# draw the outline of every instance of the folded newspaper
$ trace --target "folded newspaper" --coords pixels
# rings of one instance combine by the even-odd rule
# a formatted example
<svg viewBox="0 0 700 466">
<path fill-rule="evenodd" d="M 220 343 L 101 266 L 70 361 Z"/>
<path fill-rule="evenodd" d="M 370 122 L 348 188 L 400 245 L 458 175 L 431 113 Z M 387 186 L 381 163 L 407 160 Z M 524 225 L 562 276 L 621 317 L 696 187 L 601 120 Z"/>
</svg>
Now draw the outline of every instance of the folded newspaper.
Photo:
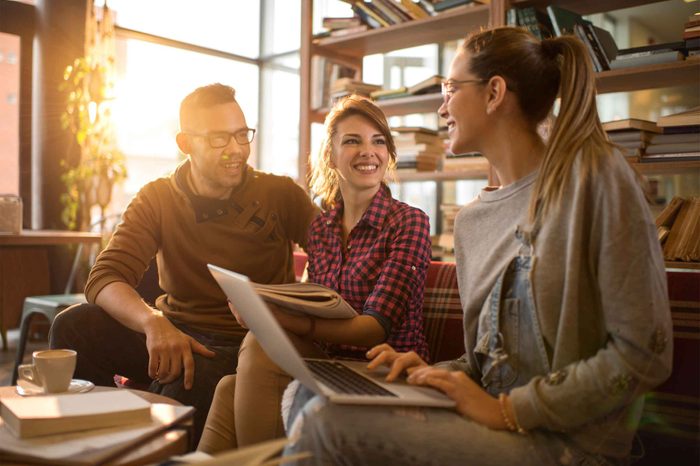
<svg viewBox="0 0 700 466">
<path fill-rule="evenodd" d="M 251 283 L 259 295 L 267 302 L 275 304 L 288 311 L 312 315 L 317 317 L 341 319 L 355 317 L 357 313 L 337 292 L 320 284 L 308 283 L 293 283 L 272 285 Z"/>
</svg>

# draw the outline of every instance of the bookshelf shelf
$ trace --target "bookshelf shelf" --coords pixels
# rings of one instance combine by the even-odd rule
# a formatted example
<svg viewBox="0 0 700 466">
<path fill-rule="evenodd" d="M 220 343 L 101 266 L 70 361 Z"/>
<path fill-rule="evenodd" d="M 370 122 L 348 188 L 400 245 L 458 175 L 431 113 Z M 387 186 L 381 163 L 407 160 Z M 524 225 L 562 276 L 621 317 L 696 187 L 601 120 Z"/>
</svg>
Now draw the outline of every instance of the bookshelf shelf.
<svg viewBox="0 0 700 466">
<path fill-rule="evenodd" d="M 375 29 L 349 36 L 341 37 L 331 37 L 314 40 L 313 47 L 316 52 L 321 52 L 342 55 L 349 57 L 362 57 L 366 55 L 381 53 L 427 44 L 444 42 L 465 36 L 467 32 L 488 23 L 489 15 L 489 5 L 470 4 L 451 9 L 429 18 L 411 21 L 387 27 Z"/>
<path fill-rule="evenodd" d="M 384 112 L 388 116 L 406 115 L 416 113 L 436 113 L 443 100 L 441 93 L 431 93 L 422 95 L 410 96 L 374 101 Z M 313 122 L 322 123 L 329 109 L 327 108 L 320 108 L 312 111 L 311 117 Z"/>
<path fill-rule="evenodd" d="M 696 262 L 667 261 L 666 260 L 665 264 L 667 271 L 671 270 L 671 271 L 680 269 L 684 271 L 692 270 L 700 272 L 700 263 Z"/>
<path fill-rule="evenodd" d="M 658 2 L 658 0 L 589 0 L 585 1 L 575 0 L 511 0 L 511 6 L 518 8 L 522 8 L 530 6 L 534 6 L 543 9 L 550 5 L 554 5 L 583 15 L 595 13 L 601 13 L 613 10 L 623 9 Z"/>
<path fill-rule="evenodd" d="M 621 92 L 682 85 L 697 84 L 700 76 L 700 59 L 687 60 L 618 70 L 605 71 L 597 74 L 597 87 L 599 93 Z"/>
</svg>

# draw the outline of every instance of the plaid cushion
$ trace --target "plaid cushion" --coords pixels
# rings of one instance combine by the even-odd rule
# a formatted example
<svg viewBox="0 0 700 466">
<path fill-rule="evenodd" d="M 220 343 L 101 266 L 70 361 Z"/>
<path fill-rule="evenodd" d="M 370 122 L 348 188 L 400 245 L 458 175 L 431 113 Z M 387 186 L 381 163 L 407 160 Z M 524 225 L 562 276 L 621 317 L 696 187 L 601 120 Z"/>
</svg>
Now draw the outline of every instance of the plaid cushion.
<svg viewBox="0 0 700 466">
<path fill-rule="evenodd" d="M 424 319 L 424 328 L 429 347 L 432 362 L 436 362 L 459 358 L 464 352 L 463 330 L 462 319 L 462 310 L 459 296 L 455 264 L 446 262 L 434 262 L 430 264 L 427 275 L 423 309 Z"/>
</svg>

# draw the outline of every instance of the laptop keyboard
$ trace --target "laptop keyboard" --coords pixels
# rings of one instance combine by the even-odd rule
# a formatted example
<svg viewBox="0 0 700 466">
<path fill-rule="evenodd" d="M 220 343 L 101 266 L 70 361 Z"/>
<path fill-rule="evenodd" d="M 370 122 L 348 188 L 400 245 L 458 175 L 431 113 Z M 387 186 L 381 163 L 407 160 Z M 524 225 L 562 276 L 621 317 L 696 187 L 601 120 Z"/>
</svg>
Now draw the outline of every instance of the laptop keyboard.
<svg viewBox="0 0 700 466">
<path fill-rule="evenodd" d="M 361 395 L 366 395 L 396 397 L 397 396 L 379 385 L 364 377 L 342 364 L 334 361 L 314 360 L 304 360 L 309 368 L 319 380 L 339 393 Z"/>
</svg>

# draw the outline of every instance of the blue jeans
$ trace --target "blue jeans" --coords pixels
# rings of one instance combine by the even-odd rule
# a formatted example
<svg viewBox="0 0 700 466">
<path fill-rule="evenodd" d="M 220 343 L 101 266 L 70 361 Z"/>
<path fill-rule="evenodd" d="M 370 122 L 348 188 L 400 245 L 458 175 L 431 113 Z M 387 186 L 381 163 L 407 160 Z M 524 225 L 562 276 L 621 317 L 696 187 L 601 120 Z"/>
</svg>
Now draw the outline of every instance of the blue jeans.
<svg viewBox="0 0 700 466">
<path fill-rule="evenodd" d="M 344 405 L 334 404 L 302 387 L 297 394 L 290 410 L 288 426 L 291 443 L 285 450 L 286 454 L 310 451 L 314 456 L 304 464 L 326 465 L 337 464 L 348 465 L 363 464 L 449 465 L 453 464 L 487 466 L 513 465 L 528 466 L 563 465 L 580 466 L 613 464 L 605 458 L 579 450 L 564 434 L 535 429 L 526 436 L 504 430 L 493 430 L 463 417 L 452 410 L 429 408 L 407 408 Z M 476 347 L 466 350 L 473 351 L 481 378 L 477 382 L 493 396 L 525 384 L 535 376 L 548 374 L 550 363 L 540 331 L 530 278 L 534 262 L 527 252 L 522 252 L 501 272 L 480 312 Z"/>
</svg>

